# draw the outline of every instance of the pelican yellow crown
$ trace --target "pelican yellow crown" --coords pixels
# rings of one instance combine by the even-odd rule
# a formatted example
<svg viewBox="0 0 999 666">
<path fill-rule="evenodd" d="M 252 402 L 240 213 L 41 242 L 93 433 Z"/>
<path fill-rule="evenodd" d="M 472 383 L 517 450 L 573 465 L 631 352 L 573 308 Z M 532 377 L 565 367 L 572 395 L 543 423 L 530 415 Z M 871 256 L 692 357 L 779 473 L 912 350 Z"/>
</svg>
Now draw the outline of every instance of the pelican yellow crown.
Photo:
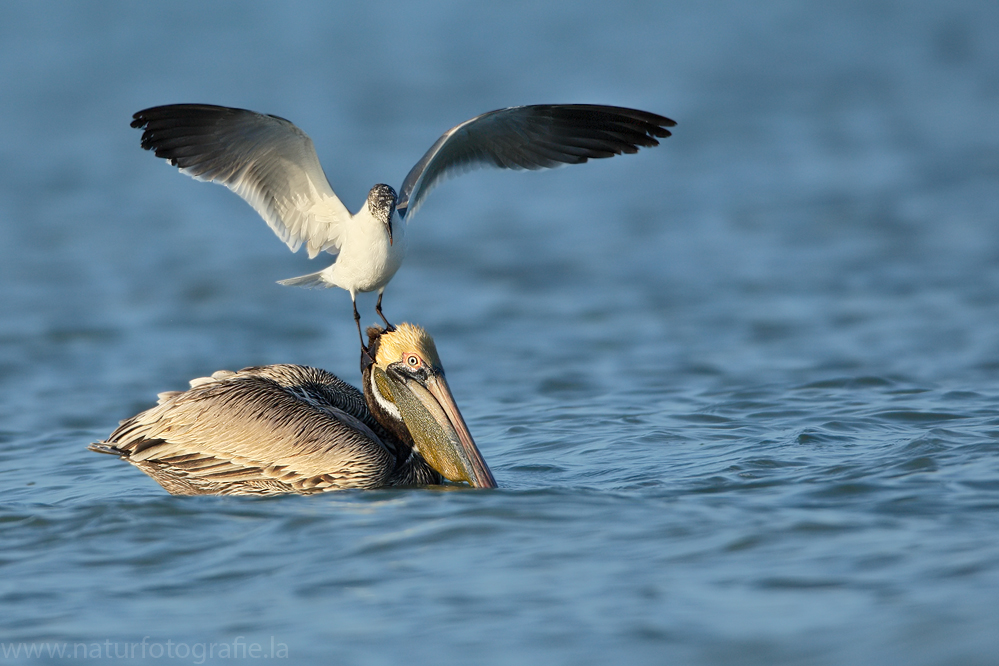
<svg viewBox="0 0 999 666">
<path fill-rule="evenodd" d="M 401 323 L 396 326 L 394 331 L 381 337 L 376 354 L 376 362 L 380 367 L 385 367 L 394 362 L 405 360 L 408 355 L 415 354 L 424 362 L 440 370 L 442 365 L 434 342 L 430 335 L 420 326 L 407 323 Z"/>
</svg>

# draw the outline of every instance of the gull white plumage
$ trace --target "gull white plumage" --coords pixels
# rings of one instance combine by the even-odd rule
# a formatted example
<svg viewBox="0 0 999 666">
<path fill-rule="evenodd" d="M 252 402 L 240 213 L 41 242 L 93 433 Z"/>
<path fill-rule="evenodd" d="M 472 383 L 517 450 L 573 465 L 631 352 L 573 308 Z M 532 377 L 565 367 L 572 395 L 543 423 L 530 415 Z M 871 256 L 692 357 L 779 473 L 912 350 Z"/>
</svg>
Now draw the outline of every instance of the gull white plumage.
<svg viewBox="0 0 999 666">
<path fill-rule="evenodd" d="M 386 184 L 376 184 L 369 192 L 366 203 L 352 215 L 335 194 L 324 174 L 311 139 L 289 120 L 242 109 L 196 104 L 179 104 L 148 108 L 133 115 L 132 127 L 144 129 L 140 144 L 193 178 L 223 184 L 249 203 L 293 252 L 305 244 L 311 259 L 323 250 L 337 256 L 334 264 L 316 273 L 280 281 L 284 285 L 308 287 L 339 287 L 349 291 L 360 335 L 360 318 L 356 306 L 356 293 L 378 291 L 377 314 L 389 326 L 380 306 L 384 289 L 400 267 L 405 253 L 404 225 L 396 221 L 412 217 L 430 191 L 444 179 L 482 166 L 535 170 L 585 162 L 591 158 L 604 158 L 658 145 L 657 138 L 669 137 L 673 119 L 634 109 L 597 105 L 536 105 L 505 108 L 479 115 L 446 131 L 407 174 L 399 193 Z"/>
</svg>

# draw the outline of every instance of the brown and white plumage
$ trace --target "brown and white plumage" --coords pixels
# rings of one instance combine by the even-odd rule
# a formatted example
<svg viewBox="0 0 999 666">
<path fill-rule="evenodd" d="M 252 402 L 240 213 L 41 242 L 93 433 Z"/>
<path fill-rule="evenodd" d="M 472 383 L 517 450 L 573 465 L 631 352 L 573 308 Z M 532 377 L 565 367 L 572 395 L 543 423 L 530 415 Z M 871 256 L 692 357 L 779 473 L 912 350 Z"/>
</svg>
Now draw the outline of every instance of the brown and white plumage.
<svg viewBox="0 0 999 666">
<path fill-rule="evenodd" d="M 401 323 L 396 330 L 368 329 L 370 357 L 362 353 L 364 394 L 325 370 L 295 365 L 275 365 L 216 372 L 210 377 L 193 380 L 188 391 L 162 393 L 157 405 L 123 422 L 105 441 L 89 446 L 93 451 L 118 455 L 142 470 L 173 494 L 244 494 L 313 493 L 338 489 L 437 484 L 447 478 L 481 487 L 496 486 L 451 397 L 432 339 L 419 327 Z M 458 466 L 447 466 L 450 459 L 459 460 Z"/>
</svg>

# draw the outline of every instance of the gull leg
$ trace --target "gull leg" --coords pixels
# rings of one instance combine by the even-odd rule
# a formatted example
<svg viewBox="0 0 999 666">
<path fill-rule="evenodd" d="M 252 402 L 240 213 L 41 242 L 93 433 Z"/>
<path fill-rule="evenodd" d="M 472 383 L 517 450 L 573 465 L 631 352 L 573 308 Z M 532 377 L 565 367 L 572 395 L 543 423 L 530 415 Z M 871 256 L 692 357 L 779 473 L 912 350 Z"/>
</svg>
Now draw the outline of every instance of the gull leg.
<svg viewBox="0 0 999 666">
<path fill-rule="evenodd" d="M 386 326 L 386 331 L 389 332 L 395 330 L 395 327 L 388 322 L 382 311 L 381 305 L 383 293 L 383 291 L 379 291 L 379 293 L 376 305 L 376 312 L 384 322 Z"/>
<path fill-rule="evenodd" d="M 352 296 L 353 312 L 354 319 L 357 327 L 358 332 L 361 345 L 362 351 L 367 352 L 367 347 L 365 344 L 363 335 L 361 330 L 360 321 L 360 316 L 356 307 L 356 303 Z"/>
</svg>

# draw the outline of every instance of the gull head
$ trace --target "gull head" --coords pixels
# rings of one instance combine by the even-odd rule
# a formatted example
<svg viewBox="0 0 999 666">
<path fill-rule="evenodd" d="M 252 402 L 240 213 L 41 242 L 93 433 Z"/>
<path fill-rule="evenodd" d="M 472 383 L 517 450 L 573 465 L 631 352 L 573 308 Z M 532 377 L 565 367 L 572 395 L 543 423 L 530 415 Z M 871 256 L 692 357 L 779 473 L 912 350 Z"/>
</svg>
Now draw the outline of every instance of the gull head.
<svg viewBox="0 0 999 666">
<path fill-rule="evenodd" d="M 393 240 L 392 218 L 396 208 L 397 200 L 397 193 L 391 186 L 384 184 L 377 184 L 370 189 L 366 204 L 370 214 L 374 219 L 382 223 L 387 230 L 390 246 Z"/>
</svg>

